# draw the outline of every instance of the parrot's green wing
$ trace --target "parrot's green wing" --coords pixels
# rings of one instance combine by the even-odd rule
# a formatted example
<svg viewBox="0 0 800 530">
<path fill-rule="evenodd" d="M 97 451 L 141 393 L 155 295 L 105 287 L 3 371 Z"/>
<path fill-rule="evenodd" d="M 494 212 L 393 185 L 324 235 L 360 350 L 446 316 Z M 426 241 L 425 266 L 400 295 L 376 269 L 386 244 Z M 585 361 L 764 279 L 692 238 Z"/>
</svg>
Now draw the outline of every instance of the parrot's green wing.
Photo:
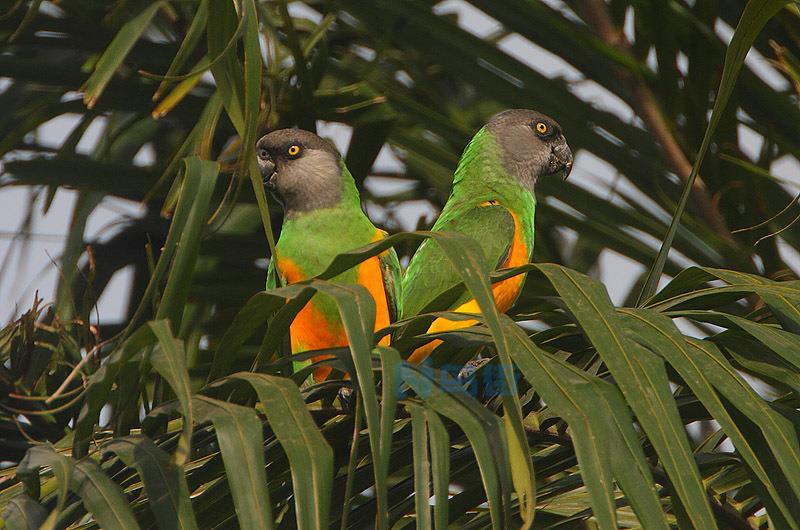
<svg viewBox="0 0 800 530">
<path fill-rule="evenodd" d="M 461 233 L 476 240 L 483 252 L 486 264 L 492 271 L 504 262 L 508 255 L 513 241 L 515 226 L 513 217 L 507 208 L 501 205 L 475 205 L 465 208 L 454 208 L 448 212 L 444 212 L 432 229 L 436 231 Z M 421 245 L 412 258 L 403 280 L 403 301 L 401 317 L 406 318 L 418 314 L 435 300 L 460 283 L 461 277 L 437 244 L 433 240 L 427 239 Z M 444 307 L 434 308 L 438 310 L 451 309 L 471 298 L 468 293 L 455 294 L 453 300 Z"/>
<path fill-rule="evenodd" d="M 398 320 L 401 307 L 402 307 L 401 288 L 401 270 L 400 263 L 394 248 L 390 248 L 387 252 L 379 255 L 379 259 L 388 306 L 390 322 L 394 322 Z"/>
</svg>

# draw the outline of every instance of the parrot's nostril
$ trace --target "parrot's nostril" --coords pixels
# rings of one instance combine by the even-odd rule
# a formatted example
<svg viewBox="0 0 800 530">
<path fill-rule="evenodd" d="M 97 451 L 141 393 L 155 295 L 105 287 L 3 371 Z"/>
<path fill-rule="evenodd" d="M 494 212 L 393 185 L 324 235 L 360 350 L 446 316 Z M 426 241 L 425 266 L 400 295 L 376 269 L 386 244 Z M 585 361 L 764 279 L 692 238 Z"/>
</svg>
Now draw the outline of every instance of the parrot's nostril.
<svg viewBox="0 0 800 530">
<path fill-rule="evenodd" d="M 258 150 L 258 157 L 263 160 L 265 160 L 270 157 L 267 151 L 267 150 L 262 148 Z"/>
</svg>

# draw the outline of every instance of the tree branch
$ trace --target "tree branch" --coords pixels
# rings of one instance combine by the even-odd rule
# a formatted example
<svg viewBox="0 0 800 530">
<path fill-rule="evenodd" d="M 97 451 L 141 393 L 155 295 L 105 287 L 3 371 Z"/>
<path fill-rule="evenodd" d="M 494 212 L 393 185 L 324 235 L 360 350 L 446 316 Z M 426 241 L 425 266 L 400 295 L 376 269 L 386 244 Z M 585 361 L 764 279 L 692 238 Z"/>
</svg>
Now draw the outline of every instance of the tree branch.
<svg viewBox="0 0 800 530">
<path fill-rule="evenodd" d="M 692 170 L 692 165 L 675 139 L 654 95 L 642 77 L 635 73 L 618 66 L 613 66 L 629 90 L 633 109 L 642 119 L 648 129 L 662 148 L 665 160 L 671 169 L 686 183 Z M 572 3 L 578 13 L 597 34 L 602 41 L 633 58 L 632 48 L 624 33 L 614 26 L 604 0 L 577 0 Z M 699 174 L 692 187 L 691 199 L 696 210 L 716 234 L 728 243 L 738 246 Z"/>
</svg>

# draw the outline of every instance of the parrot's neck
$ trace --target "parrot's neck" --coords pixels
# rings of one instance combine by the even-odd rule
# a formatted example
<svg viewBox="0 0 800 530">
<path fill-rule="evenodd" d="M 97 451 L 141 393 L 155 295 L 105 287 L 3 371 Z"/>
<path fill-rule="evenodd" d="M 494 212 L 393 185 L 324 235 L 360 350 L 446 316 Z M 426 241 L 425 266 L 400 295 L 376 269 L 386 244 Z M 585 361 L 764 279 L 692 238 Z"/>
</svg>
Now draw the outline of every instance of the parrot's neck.
<svg viewBox="0 0 800 530">
<path fill-rule="evenodd" d="M 350 230 L 363 231 L 369 229 L 371 234 L 373 228 L 368 218 L 362 209 L 359 194 L 352 176 L 343 161 L 341 164 L 341 187 L 338 191 L 338 199 L 332 204 L 304 211 L 295 211 L 285 216 L 282 233 L 305 233 L 308 238 L 312 230 L 318 237 L 323 232 L 333 234 L 340 234 L 342 230 L 346 231 Z"/>
<path fill-rule="evenodd" d="M 341 191 L 341 199 L 338 206 L 345 208 L 354 208 L 361 212 L 360 196 L 355 183 L 354 179 L 343 161 L 340 161 L 342 190 Z"/>
<path fill-rule="evenodd" d="M 475 199 L 481 202 L 487 200 L 499 199 L 510 206 L 520 201 L 527 202 L 533 201 L 533 190 L 521 184 L 517 178 L 509 174 L 495 136 L 484 127 L 475 135 L 466 148 L 455 171 L 452 192 L 453 196 L 465 200 Z"/>
<path fill-rule="evenodd" d="M 341 193 L 338 201 L 331 205 L 301 212 L 285 217 L 276 249 L 281 260 L 287 259 L 297 264 L 305 277 L 315 276 L 325 270 L 335 257 L 343 252 L 366 245 L 375 239 L 376 229 L 362 209 L 354 179 L 342 163 Z M 357 274 L 350 271 L 342 274 Z"/>
<path fill-rule="evenodd" d="M 313 179 L 306 173 L 304 195 L 297 197 L 282 195 L 281 200 L 284 209 L 284 223 L 308 217 L 315 217 L 318 212 L 335 210 L 345 212 L 361 212 L 360 199 L 354 180 L 343 161 L 339 162 L 340 169 L 337 176 L 330 175 L 330 171 L 321 178 Z"/>
</svg>

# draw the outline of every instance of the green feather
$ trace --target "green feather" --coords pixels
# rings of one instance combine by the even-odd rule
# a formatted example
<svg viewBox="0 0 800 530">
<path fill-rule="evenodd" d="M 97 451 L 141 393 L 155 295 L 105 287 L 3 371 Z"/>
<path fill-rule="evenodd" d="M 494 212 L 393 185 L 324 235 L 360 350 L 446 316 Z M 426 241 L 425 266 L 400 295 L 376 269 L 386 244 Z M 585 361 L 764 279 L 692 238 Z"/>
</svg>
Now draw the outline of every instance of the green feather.
<svg viewBox="0 0 800 530">
<path fill-rule="evenodd" d="M 461 233 L 475 239 L 482 249 L 486 265 L 493 271 L 505 260 L 514 237 L 514 222 L 509 210 L 515 213 L 521 225 L 522 236 L 529 249 L 533 248 L 535 200 L 533 194 L 505 170 L 501 153 L 494 135 L 483 127 L 473 138 L 464 151 L 454 176 L 452 192 L 432 231 L 444 231 Z M 465 292 L 447 293 L 461 282 L 461 277 L 432 239 L 422 243 L 410 262 L 402 282 L 403 300 L 400 318 L 407 318 L 424 311 L 453 309 L 471 297 Z M 498 206 L 480 206 L 490 201 L 498 201 Z"/>
</svg>

